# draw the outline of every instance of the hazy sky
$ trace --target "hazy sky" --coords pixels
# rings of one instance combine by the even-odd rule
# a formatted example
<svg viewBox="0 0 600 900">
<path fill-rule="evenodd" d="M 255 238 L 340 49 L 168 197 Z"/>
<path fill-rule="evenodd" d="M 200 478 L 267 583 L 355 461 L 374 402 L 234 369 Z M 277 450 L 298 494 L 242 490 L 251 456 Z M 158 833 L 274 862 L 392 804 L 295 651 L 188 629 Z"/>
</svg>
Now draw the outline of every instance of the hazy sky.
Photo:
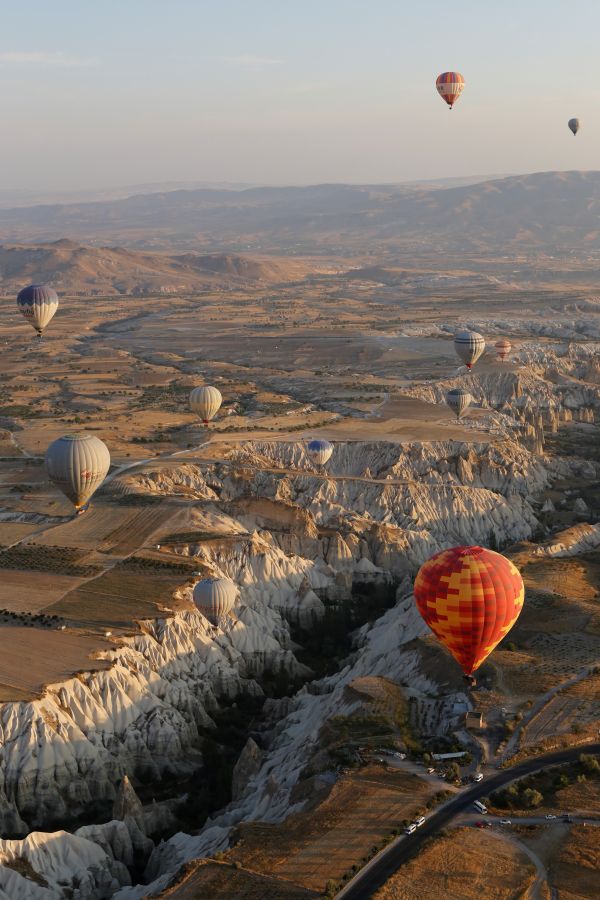
<svg viewBox="0 0 600 900">
<path fill-rule="evenodd" d="M 66 189 L 176 180 L 294 183 L 333 181 L 391 181 L 461 175 L 600 167 L 600 3 L 596 0 L 461 0 L 159 0 L 0 0 L 0 105 L 3 127 L 1 188 Z M 457 68 L 466 78 L 466 89 L 451 114 L 434 91 L 437 73 Z M 582 130 L 574 139 L 565 125 L 570 115 L 582 118 Z"/>
</svg>

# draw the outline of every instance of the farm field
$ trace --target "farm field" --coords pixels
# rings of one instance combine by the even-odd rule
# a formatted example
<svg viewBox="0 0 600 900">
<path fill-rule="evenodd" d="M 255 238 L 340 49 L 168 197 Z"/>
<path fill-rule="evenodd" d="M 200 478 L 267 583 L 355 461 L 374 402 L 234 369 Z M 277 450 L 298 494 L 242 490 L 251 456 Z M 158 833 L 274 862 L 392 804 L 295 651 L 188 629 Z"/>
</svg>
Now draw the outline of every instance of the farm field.
<svg viewBox="0 0 600 900">
<path fill-rule="evenodd" d="M 345 776 L 337 782 L 325 800 L 317 808 L 292 817 L 279 827 L 256 824 L 241 825 L 238 831 L 238 842 L 226 855 L 226 859 L 255 871 L 271 874 L 317 892 L 322 892 L 328 880 L 339 880 L 343 874 L 370 852 L 373 845 L 381 843 L 403 819 L 413 817 L 432 791 L 432 787 L 412 775 L 396 770 L 387 772 L 379 766 L 370 766 L 357 773 Z"/>
<path fill-rule="evenodd" d="M 0 701 L 26 700 L 41 695 L 45 685 L 67 679 L 77 672 L 102 669 L 108 667 L 108 662 L 94 658 L 94 653 L 111 648 L 111 643 L 97 634 L 89 634 L 79 629 L 68 628 L 65 632 L 34 627 L 0 624 Z"/>
<path fill-rule="evenodd" d="M 421 900 L 425 898 L 447 898 L 453 900 L 478 900 L 492 897 L 496 900 L 513 900 L 530 896 L 529 891 L 536 879 L 535 867 L 526 854 L 510 841 L 499 835 L 470 828 L 462 828 L 454 831 L 450 835 L 434 839 L 416 858 L 403 865 L 374 896 L 375 900 Z"/>
<path fill-rule="evenodd" d="M 275 877 L 212 861 L 206 861 L 197 866 L 190 865 L 191 873 L 175 886 L 166 890 L 157 896 L 166 900 L 198 900 L 201 896 L 224 900 L 291 900 L 301 900 L 320 897 L 322 893 L 309 890 Z"/>
</svg>

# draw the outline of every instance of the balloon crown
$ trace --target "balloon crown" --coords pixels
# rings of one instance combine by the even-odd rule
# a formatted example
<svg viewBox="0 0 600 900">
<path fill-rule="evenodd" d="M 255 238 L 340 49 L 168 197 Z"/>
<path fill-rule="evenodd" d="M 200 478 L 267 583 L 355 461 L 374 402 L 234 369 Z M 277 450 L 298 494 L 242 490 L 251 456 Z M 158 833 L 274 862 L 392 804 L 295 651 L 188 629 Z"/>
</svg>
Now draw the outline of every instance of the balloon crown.
<svg viewBox="0 0 600 900">
<path fill-rule="evenodd" d="M 480 546 L 467 546 L 462 551 L 461 555 L 466 556 L 473 556 L 475 557 L 480 555 L 484 552 L 484 548 Z"/>
</svg>

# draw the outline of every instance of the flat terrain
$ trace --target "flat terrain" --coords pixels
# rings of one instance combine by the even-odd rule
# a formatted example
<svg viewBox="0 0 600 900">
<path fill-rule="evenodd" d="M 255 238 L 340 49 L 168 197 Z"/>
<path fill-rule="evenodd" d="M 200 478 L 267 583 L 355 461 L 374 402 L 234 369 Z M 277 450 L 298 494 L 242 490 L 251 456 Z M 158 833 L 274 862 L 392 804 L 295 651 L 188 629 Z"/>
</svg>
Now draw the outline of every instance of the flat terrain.
<svg viewBox="0 0 600 900">
<path fill-rule="evenodd" d="M 412 775 L 396 770 L 384 771 L 380 766 L 373 766 L 342 778 L 333 788 L 325 801 L 317 808 L 290 818 L 282 826 L 251 824 L 240 826 L 238 843 L 226 855 L 227 860 L 241 863 L 245 868 L 272 874 L 321 893 L 329 879 L 336 881 L 356 863 L 369 853 L 373 845 L 381 843 L 404 818 L 411 818 L 433 791 L 432 787 Z"/>
<path fill-rule="evenodd" d="M 497 835 L 473 829 L 466 828 L 453 831 L 449 836 L 436 839 L 413 860 L 404 865 L 374 896 L 378 900 L 420 900 L 424 898 L 447 898 L 451 900 L 478 900 L 484 896 L 500 900 L 513 900 L 517 897 L 526 897 L 536 878 L 535 867 L 525 853 L 511 842 Z"/>
</svg>

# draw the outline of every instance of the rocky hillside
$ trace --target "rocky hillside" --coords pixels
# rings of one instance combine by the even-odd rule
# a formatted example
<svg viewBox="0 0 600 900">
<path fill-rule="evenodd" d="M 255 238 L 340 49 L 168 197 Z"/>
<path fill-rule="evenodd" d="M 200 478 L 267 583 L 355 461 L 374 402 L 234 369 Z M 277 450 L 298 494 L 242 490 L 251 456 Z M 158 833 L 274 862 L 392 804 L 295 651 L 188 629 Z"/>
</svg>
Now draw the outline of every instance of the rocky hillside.
<svg viewBox="0 0 600 900">
<path fill-rule="evenodd" d="M 439 689 L 434 671 L 423 667 L 421 637 L 426 630 L 409 595 L 413 576 L 420 563 L 436 549 L 461 541 L 504 542 L 530 538 L 537 522 L 531 497 L 549 485 L 552 476 L 536 456 L 505 442 L 474 447 L 457 442 L 433 444 L 339 444 L 330 476 L 312 473 L 300 444 L 248 443 L 231 448 L 227 459 L 126 473 L 111 484 L 110 491 L 149 494 L 173 493 L 185 482 L 189 509 L 185 528 L 162 543 L 164 558 L 193 557 L 200 574 L 226 575 L 237 582 L 240 597 L 226 628 L 214 628 L 191 608 L 189 583 L 177 589 L 191 610 L 161 620 L 140 622 L 140 632 L 104 654 L 112 666 L 49 686 L 40 700 L 4 704 L 0 709 L 3 781 L 0 787 L 0 819 L 4 833 L 15 836 L 94 809 L 103 825 L 88 825 L 74 833 L 36 833 L 20 840 L 0 841 L 0 888 L 8 897 L 56 898 L 58 869 L 65 887 L 79 885 L 79 898 L 112 897 L 144 897 L 149 887 L 129 888 L 134 860 L 142 861 L 155 891 L 168 882 L 183 861 L 226 845 L 231 827 L 242 819 L 283 820 L 310 791 L 305 774 L 322 752 L 321 730 L 331 716 L 353 711 L 362 701 L 350 684 L 366 676 L 386 676 L 404 685 L 433 730 L 445 734 L 454 721 L 448 710 L 465 708 L 460 684 Z M 155 847 L 146 833 L 173 821 L 168 809 L 160 804 L 139 808 L 120 802 L 118 788 L 126 774 L 153 784 L 197 770 L 203 761 L 198 748 L 199 729 L 212 728 L 221 706 L 243 696 L 261 697 L 264 673 L 280 670 L 302 678 L 307 672 L 297 659 L 292 627 L 309 628 L 330 607 L 350 598 L 360 584 L 394 585 L 396 605 L 356 633 L 352 652 L 341 672 L 304 686 L 296 696 L 265 702 L 262 747 L 249 742 L 236 768 L 233 802 L 194 837 L 180 834 Z M 33 884 L 9 863 L 23 857 L 47 885 Z M 294 461 L 303 471 L 284 471 Z"/>
<path fill-rule="evenodd" d="M 126 198 L 98 202 L 54 204 L 0 210 L 0 238 L 4 240 L 47 240 L 69 235 L 80 240 L 111 239 L 129 243 L 161 240 L 165 246 L 183 245 L 193 239 L 206 245 L 227 246 L 263 241 L 279 247 L 308 242 L 318 251 L 328 245 L 339 247 L 341 232 L 346 242 L 360 239 L 361 253 L 366 241 L 413 242 L 425 239 L 440 249 L 459 251 L 479 250 L 497 254 L 499 249 L 546 249 L 597 248 L 600 241 L 597 218 L 600 204 L 600 172 L 542 172 L 502 178 L 437 190 L 430 186 L 325 184 L 302 187 L 262 187 L 239 191 L 200 189 L 137 194 Z"/>
<path fill-rule="evenodd" d="M 0 247 L 0 292 L 5 295 L 16 294 L 26 283 L 45 282 L 51 284 L 58 292 L 73 295 L 151 294 L 206 291 L 212 289 L 222 290 L 291 281 L 304 278 L 308 273 L 320 270 L 318 266 L 302 260 L 284 260 L 250 257 L 233 254 L 202 255 L 189 253 L 174 255 L 127 250 L 119 247 L 86 247 L 71 240 L 61 239 L 51 243 L 35 245 L 9 244 Z"/>
</svg>

